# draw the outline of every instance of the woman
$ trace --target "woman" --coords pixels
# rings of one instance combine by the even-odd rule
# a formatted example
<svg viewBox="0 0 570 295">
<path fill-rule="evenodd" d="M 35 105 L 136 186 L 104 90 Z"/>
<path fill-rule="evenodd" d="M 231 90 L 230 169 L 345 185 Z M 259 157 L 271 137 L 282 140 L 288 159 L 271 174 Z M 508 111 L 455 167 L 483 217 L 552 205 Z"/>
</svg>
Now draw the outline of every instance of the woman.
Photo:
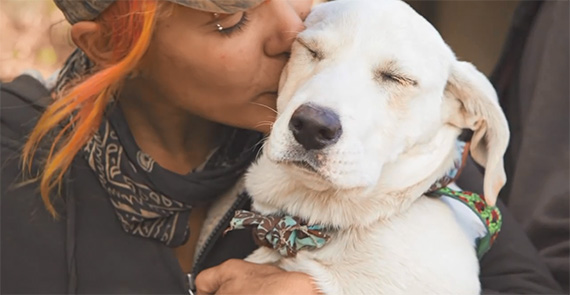
<svg viewBox="0 0 570 295">
<path fill-rule="evenodd" d="M 222 235 L 233 210 L 249 206 L 238 180 L 259 151 L 260 133 L 267 133 L 273 119 L 279 75 L 287 60 L 291 44 L 311 6 L 311 0 L 173 0 L 158 3 L 154 0 L 105 1 L 101 0 L 55 0 L 72 25 L 71 35 L 79 50 L 71 56 L 59 76 L 57 86 L 48 92 L 26 75 L 2 87 L 2 157 L 7 160 L 2 169 L 2 293 L 181 293 L 196 289 L 201 294 L 316 294 L 310 277 L 301 273 L 288 273 L 271 266 L 252 264 L 229 258 L 243 258 L 255 248 L 248 233 L 240 231 Z M 520 230 L 506 212 L 503 233 L 482 262 L 482 280 L 484 289 L 509 292 L 552 293 L 558 289 Z M 21 174 L 39 175 L 38 181 L 21 182 Z M 21 153 L 24 165 L 22 170 L 18 158 Z M 53 101 L 41 100 L 51 94 Z"/>
</svg>

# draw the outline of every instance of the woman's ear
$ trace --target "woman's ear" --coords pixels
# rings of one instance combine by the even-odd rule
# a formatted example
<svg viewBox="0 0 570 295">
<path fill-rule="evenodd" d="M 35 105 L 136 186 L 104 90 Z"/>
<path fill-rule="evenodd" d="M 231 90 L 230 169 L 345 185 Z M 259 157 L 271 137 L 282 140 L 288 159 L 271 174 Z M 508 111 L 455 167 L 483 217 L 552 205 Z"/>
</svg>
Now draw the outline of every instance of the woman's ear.
<svg viewBox="0 0 570 295">
<path fill-rule="evenodd" d="M 98 66 L 104 67 L 112 62 L 113 54 L 111 46 L 109 46 L 109 37 L 103 32 L 104 28 L 99 24 L 92 21 L 82 21 L 74 24 L 71 28 L 71 37 L 73 41 L 88 57 L 88 58 Z"/>
</svg>

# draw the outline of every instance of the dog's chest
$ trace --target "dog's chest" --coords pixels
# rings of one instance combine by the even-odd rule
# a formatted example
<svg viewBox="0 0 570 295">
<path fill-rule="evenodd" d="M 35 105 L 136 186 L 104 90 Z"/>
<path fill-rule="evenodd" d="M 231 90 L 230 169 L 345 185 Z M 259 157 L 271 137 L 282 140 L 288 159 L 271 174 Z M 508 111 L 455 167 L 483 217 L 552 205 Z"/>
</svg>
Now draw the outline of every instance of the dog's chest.
<svg viewBox="0 0 570 295">
<path fill-rule="evenodd" d="M 296 258 L 282 258 L 277 264 L 289 271 L 302 271 L 312 275 L 326 294 L 475 294 L 479 294 L 478 263 L 472 243 L 457 224 L 453 214 L 445 204 L 438 200 L 422 198 L 405 213 L 388 221 L 379 223 L 370 228 L 353 228 L 335 233 L 325 247 L 312 251 L 300 251 Z"/>
</svg>

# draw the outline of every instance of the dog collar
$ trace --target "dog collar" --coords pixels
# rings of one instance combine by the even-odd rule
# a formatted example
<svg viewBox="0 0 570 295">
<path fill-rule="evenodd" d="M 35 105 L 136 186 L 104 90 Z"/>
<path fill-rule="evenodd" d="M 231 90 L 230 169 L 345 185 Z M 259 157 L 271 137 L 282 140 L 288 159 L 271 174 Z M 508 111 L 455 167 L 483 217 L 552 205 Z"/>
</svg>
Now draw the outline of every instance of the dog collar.
<svg viewBox="0 0 570 295">
<path fill-rule="evenodd" d="M 289 257 L 295 257 L 298 251 L 304 249 L 310 250 L 323 247 L 330 237 L 324 232 L 324 226 L 318 225 L 308 225 L 299 218 L 288 215 L 281 216 L 273 215 L 266 216 L 258 213 L 244 210 L 237 210 L 234 217 L 231 221 L 229 226 L 224 233 L 237 229 L 251 228 L 256 244 L 272 248 L 278 251 L 282 256 Z"/>
<path fill-rule="evenodd" d="M 491 206 L 487 204 L 483 197 L 478 194 L 466 191 L 456 191 L 450 188 L 446 187 L 426 194 L 426 196 L 440 198 L 447 204 L 448 204 L 454 213 L 456 218 L 460 224 L 469 235 L 470 232 L 475 242 L 475 246 L 478 258 L 481 258 L 490 248 L 499 234 L 502 224 L 502 216 L 499 209 L 495 206 Z M 472 227 L 477 227 L 481 224 L 474 224 L 469 220 L 462 222 L 468 219 L 463 209 L 465 206 L 476 215 L 482 225 L 483 231 L 471 230 L 465 228 L 467 223 Z M 451 203 L 455 200 L 459 206 L 456 206 Z"/>
<path fill-rule="evenodd" d="M 482 195 L 467 191 L 453 190 L 447 186 L 457 180 L 466 163 L 469 152 L 470 142 L 473 133 L 466 129 L 456 141 L 456 151 L 457 155 L 453 168 L 449 170 L 446 174 L 432 185 L 425 195 L 429 197 L 437 197 L 442 199 L 453 211 L 458 222 L 464 226 L 464 230 L 474 238 L 474 242 L 478 257 L 479 259 L 488 251 L 498 235 L 502 224 L 502 217 L 499 209 L 495 206 L 489 206 Z M 480 224 L 473 224 L 464 214 L 465 208 L 475 214 L 480 222 Z M 482 230 L 474 230 L 474 228 L 482 228 Z M 459 202 L 453 205 L 453 201 Z M 462 205 L 456 206 L 458 204 Z"/>
</svg>

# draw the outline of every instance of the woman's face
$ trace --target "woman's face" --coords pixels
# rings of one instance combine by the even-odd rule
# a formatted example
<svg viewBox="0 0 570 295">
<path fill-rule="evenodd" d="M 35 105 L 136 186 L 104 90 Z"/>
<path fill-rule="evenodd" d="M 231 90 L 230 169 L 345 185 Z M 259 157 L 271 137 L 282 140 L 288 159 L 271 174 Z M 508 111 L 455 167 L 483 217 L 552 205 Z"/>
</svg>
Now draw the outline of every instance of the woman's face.
<svg viewBox="0 0 570 295">
<path fill-rule="evenodd" d="M 154 36 L 142 65 L 141 85 L 146 96 L 160 99 L 178 109 L 209 120 L 233 126 L 266 132 L 270 129 L 269 125 L 274 119 L 279 77 L 288 58 L 291 45 L 298 32 L 304 28 L 303 21 L 310 11 L 312 0 L 269 0 L 249 10 L 231 15 L 220 15 L 217 19 L 213 14 L 175 5 L 171 14 L 158 20 Z M 216 23 L 224 28 L 220 32 Z"/>
</svg>

